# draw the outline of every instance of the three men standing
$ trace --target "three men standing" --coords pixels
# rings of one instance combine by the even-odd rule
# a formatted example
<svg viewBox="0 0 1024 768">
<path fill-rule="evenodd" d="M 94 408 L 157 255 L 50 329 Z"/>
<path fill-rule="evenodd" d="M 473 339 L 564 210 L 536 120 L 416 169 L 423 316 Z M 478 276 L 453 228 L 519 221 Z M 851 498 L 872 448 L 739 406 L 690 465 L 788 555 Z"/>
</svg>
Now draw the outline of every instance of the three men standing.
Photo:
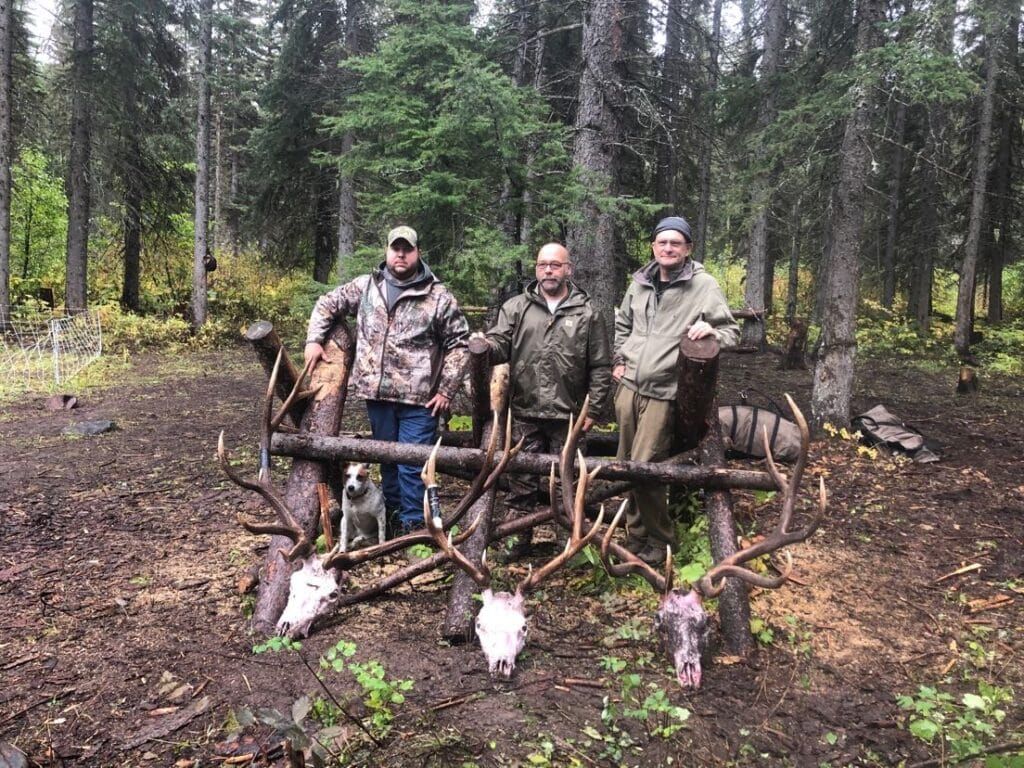
<svg viewBox="0 0 1024 768">
<path fill-rule="evenodd" d="M 612 376 L 619 386 L 614 402 L 620 433 L 617 458 L 638 461 L 660 461 L 670 456 L 674 438 L 678 348 L 683 331 L 692 340 L 714 335 L 723 347 L 737 344 L 740 332 L 717 281 L 690 257 L 693 247 L 690 225 L 681 217 L 668 217 L 657 223 L 652 236 L 653 261 L 635 273 L 615 317 L 615 338 Z M 667 547 L 675 544 L 675 531 L 668 509 L 665 485 L 636 483 L 630 495 L 630 506 L 627 515 L 627 547 L 650 564 L 663 564 Z"/>
<path fill-rule="evenodd" d="M 409 226 L 399 226 L 388 234 L 385 261 L 370 274 L 361 276 L 319 297 L 309 321 L 304 354 L 307 361 L 323 357 L 322 345 L 333 322 L 340 317 L 356 317 L 356 353 L 351 377 L 355 396 L 365 399 L 373 438 L 381 440 L 425 444 L 434 442 L 440 413 L 447 410 L 460 385 L 467 356 L 468 324 L 455 298 L 420 258 L 417 233 Z M 401 529 L 422 528 L 424 490 L 419 467 L 389 464 L 381 464 L 382 486 L 389 513 L 398 513 Z"/>
<path fill-rule="evenodd" d="M 524 438 L 523 451 L 558 454 L 566 437 L 569 416 L 579 412 L 585 398 L 590 395 L 590 414 L 602 414 L 610 385 L 610 352 L 606 328 L 588 295 L 571 281 L 572 267 L 568 251 L 561 244 L 549 243 L 539 250 L 536 260 L 536 279 L 528 284 L 523 293 L 509 300 L 501 307 L 496 324 L 486 334 L 493 364 L 510 363 L 511 401 L 514 439 Z M 518 476 L 510 480 L 509 506 L 529 511 L 547 500 L 546 478 L 524 478 Z M 525 554 L 530 542 L 529 533 L 520 539 L 514 554 Z M 582 428 L 589 430 L 595 419 L 589 415 Z"/>
</svg>

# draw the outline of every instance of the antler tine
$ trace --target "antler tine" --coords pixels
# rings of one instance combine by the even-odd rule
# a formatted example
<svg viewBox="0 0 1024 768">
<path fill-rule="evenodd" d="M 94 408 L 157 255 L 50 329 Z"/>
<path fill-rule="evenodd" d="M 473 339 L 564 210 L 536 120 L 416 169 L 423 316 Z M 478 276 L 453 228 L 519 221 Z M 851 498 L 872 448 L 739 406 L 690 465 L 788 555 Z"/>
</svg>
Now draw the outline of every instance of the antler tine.
<svg viewBox="0 0 1024 768">
<path fill-rule="evenodd" d="M 778 577 L 767 577 L 758 575 L 739 565 L 761 555 L 777 550 L 785 546 L 805 540 L 811 536 L 821 523 L 827 504 L 827 495 L 823 478 L 819 478 L 819 503 L 816 512 L 807 525 L 794 531 L 789 530 L 801 479 L 806 466 L 810 439 L 810 432 L 805 418 L 793 399 L 787 393 L 786 398 L 801 433 L 801 445 L 799 455 L 788 482 L 776 464 L 770 448 L 770 443 L 765 430 L 764 441 L 769 472 L 783 496 L 782 509 L 775 529 L 758 543 L 739 551 L 712 567 L 698 583 L 697 588 L 705 597 L 714 597 L 722 591 L 724 578 L 730 576 L 738 578 L 751 585 L 769 588 L 781 586 L 789 576 L 790 568 Z"/>
<path fill-rule="evenodd" d="M 229 465 L 223 430 L 218 439 L 218 457 L 221 468 L 235 484 L 259 494 L 271 505 L 278 517 L 279 523 L 260 523 L 248 520 L 239 514 L 239 522 L 248 531 L 255 534 L 267 534 L 285 536 L 293 541 L 293 545 L 285 554 L 285 558 L 290 561 L 303 555 L 311 549 L 311 543 L 303 528 L 295 520 L 289 508 L 270 483 L 268 473 L 265 478 L 262 468 L 259 482 L 253 482 L 245 479 Z"/>
<path fill-rule="evenodd" d="M 598 467 L 588 476 L 585 461 L 581 453 L 579 453 L 579 473 L 572 525 L 572 533 L 563 552 L 551 560 L 535 572 L 531 570 L 519 585 L 517 592 L 524 593 L 533 589 L 545 578 L 563 566 L 589 543 L 598 532 L 603 522 L 605 507 L 601 507 L 598 517 L 586 534 L 582 534 L 582 522 L 584 513 L 586 485 L 598 474 Z M 563 474 L 563 488 L 566 484 L 566 479 Z"/>
<path fill-rule="evenodd" d="M 303 396 L 305 396 L 316 393 L 321 387 L 319 386 L 315 389 L 302 392 L 301 389 L 302 382 L 309 373 L 314 362 L 314 358 L 307 361 L 295 380 L 295 384 L 279 410 L 272 418 L 270 424 L 271 433 L 280 427 L 290 408 L 294 401 L 299 397 L 301 391 Z M 277 367 L 275 364 L 275 380 Z M 281 356 L 279 352 L 279 361 Z"/>
<path fill-rule="evenodd" d="M 589 394 L 585 399 L 578 414 L 575 418 L 570 414 L 566 440 L 560 455 L 560 465 L 559 469 L 562 480 L 561 493 L 561 516 L 564 521 L 573 525 L 573 535 L 578 538 L 582 532 L 582 519 L 579 526 L 575 524 L 575 516 L 571 518 L 569 510 L 575 510 L 575 504 L 572 484 L 568 481 L 572 476 L 573 457 L 578 453 L 577 447 L 589 409 Z M 551 493 L 551 506 L 555 507 L 555 495 Z M 554 486 L 553 481 L 549 486 L 553 492 Z"/>
<path fill-rule="evenodd" d="M 427 529 L 439 547 L 455 565 L 461 568 L 482 588 L 490 585 L 490 572 L 484 559 L 478 567 L 453 545 L 450 535 L 446 536 L 442 526 L 442 519 L 435 478 L 436 454 L 440 446 L 439 439 L 425 465 L 423 473 L 426 486 L 423 503 L 424 517 Z M 474 525 L 478 524 L 483 510 Z"/>
<path fill-rule="evenodd" d="M 601 558 L 609 574 L 615 577 L 622 577 L 633 574 L 639 575 L 643 578 L 657 591 L 666 593 L 672 588 L 669 580 L 645 562 L 624 548 L 620 548 L 622 555 L 619 563 L 612 563 L 610 549 L 614 533 L 622 518 L 629 503 L 628 499 L 623 501 L 601 541 Z"/>
</svg>

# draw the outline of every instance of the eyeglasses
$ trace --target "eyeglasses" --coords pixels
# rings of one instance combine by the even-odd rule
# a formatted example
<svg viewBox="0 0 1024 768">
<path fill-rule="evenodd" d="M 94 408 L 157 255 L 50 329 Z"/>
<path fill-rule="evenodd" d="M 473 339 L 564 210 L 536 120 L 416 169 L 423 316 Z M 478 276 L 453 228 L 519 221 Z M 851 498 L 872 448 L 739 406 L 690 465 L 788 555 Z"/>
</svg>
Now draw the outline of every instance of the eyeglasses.
<svg viewBox="0 0 1024 768">
<path fill-rule="evenodd" d="M 553 271 L 557 271 L 567 266 L 567 262 L 536 262 L 536 269 L 539 271 L 543 271 L 549 268 Z"/>
</svg>

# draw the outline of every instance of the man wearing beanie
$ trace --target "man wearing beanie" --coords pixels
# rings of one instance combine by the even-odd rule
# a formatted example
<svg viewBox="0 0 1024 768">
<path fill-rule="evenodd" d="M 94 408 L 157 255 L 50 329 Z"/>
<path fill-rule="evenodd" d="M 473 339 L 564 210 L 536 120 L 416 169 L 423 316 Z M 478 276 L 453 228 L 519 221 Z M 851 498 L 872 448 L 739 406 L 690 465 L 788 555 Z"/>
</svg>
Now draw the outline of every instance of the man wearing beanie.
<svg viewBox="0 0 1024 768">
<path fill-rule="evenodd" d="M 439 414 L 447 410 L 459 387 L 468 357 L 468 324 L 453 295 L 420 258 L 417 233 L 409 226 L 398 226 L 388 234 L 385 260 L 374 270 L 328 292 L 316 302 L 309 322 L 304 354 L 307 361 L 323 357 L 323 343 L 336 318 L 356 317 L 356 350 L 351 379 L 355 396 L 365 399 L 373 439 L 424 444 L 434 442 Z M 382 488 L 389 514 L 398 514 L 400 532 L 423 527 L 423 485 L 418 466 L 381 464 Z"/>
<path fill-rule="evenodd" d="M 676 418 L 677 364 L 679 340 L 684 332 L 694 340 L 714 335 L 722 347 L 736 345 L 740 332 L 717 281 L 690 257 L 693 247 L 690 225 L 683 217 L 675 216 L 662 219 L 655 227 L 652 238 L 653 261 L 637 271 L 616 314 L 612 377 L 619 385 L 614 405 L 621 434 L 617 458 L 638 461 L 661 461 L 671 454 Z M 675 544 L 675 529 L 668 512 L 666 485 L 637 483 L 631 493 L 627 519 L 627 548 L 652 565 L 664 564 L 667 546 Z"/>
</svg>

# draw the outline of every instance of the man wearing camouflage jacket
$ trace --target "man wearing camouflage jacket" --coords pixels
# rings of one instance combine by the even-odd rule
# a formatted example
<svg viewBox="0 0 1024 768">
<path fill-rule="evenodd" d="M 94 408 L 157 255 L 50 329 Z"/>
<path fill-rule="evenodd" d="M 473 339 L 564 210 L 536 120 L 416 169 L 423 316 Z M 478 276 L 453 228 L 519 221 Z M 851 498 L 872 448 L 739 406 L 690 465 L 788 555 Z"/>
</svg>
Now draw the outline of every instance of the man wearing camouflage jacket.
<svg viewBox="0 0 1024 768">
<path fill-rule="evenodd" d="M 467 358 L 468 324 L 454 297 L 420 258 L 417 233 L 411 227 L 399 226 L 388 234 L 385 262 L 368 275 L 362 275 L 320 297 L 313 310 L 308 327 L 305 351 L 306 361 L 323 357 L 322 345 L 333 322 L 340 317 L 356 317 L 356 353 L 351 378 L 355 396 L 365 399 L 374 439 L 420 444 L 434 442 L 440 413 L 447 410 L 461 382 Z M 381 464 L 382 488 L 390 515 L 397 513 L 402 531 L 422 527 L 424 488 L 418 466 Z"/>
</svg>

